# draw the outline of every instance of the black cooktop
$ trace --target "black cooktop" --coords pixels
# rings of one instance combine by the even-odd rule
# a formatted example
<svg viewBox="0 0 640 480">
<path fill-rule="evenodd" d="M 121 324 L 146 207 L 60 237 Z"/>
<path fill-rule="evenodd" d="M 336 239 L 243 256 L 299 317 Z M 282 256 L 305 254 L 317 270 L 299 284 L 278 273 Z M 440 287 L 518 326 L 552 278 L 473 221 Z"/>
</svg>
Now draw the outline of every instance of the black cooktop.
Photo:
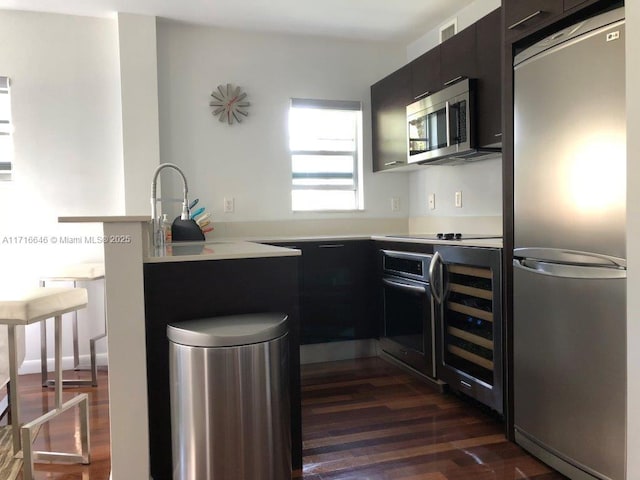
<svg viewBox="0 0 640 480">
<path fill-rule="evenodd" d="M 440 240 L 461 240 L 484 239 L 500 239 L 503 237 L 501 235 L 489 234 L 474 234 L 452 233 L 438 233 L 434 234 L 422 234 L 400 235 L 395 235 L 396 237 L 401 238 L 425 239 Z"/>
</svg>

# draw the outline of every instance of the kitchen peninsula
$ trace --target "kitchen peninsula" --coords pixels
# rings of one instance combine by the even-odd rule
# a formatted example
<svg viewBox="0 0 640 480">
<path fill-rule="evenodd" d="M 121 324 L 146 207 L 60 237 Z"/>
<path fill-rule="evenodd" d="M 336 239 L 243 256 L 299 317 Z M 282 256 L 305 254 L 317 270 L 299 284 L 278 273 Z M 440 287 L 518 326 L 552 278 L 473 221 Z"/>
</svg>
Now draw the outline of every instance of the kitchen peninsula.
<svg viewBox="0 0 640 480">
<path fill-rule="evenodd" d="M 103 223 L 108 336 L 111 449 L 111 480 L 138 478 L 171 479 L 171 474 L 167 323 L 212 316 L 265 311 L 280 311 L 288 314 L 290 319 L 290 344 L 293 468 L 300 468 L 302 464 L 300 410 L 299 365 L 298 250 L 246 242 L 223 241 L 175 246 L 156 252 L 149 244 L 149 217 L 141 216 L 97 217 L 61 217 L 58 221 L 68 223 Z"/>
</svg>

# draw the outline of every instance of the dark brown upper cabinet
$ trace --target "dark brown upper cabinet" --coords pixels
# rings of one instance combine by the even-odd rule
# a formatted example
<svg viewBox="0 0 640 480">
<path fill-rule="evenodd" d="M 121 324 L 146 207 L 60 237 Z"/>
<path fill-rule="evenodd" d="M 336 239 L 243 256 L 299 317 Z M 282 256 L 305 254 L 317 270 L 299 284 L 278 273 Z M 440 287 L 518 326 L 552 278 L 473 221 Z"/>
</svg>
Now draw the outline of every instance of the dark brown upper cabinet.
<svg viewBox="0 0 640 480">
<path fill-rule="evenodd" d="M 375 84 L 371 88 L 373 171 L 381 171 L 407 165 L 407 133 L 406 106 L 463 78 L 477 79 L 476 104 L 476 142 L 479 147 L 496 146 L 501 140 L 501 9 L 497 9 L 473 24 Z"/>
<path fill-rule="evenodd" d="M 441 89 L 442 87 L 440 46 L 437 46 L 420 56 L 410 63 L 411 71 L 411 83 L 412 101 L 425 97 Z"/>
<path fill-rule="evenodd" d="M 411 89 L 411 67 L 409 63 L 371 86 L 372 138 L 373 172 L 396 168 L 407 164 L 407 139 L 406 106 L 413 101 Z"/>
<path fill-rule="evenodd" d="M 564 11 L 566 11 L 577 6 L 586 2 L 588 1 L 586 0 L 564 0 Z"/>
<path fill-rule="evenodd" d="M 476 22 L 476 51 L 477 67 L 476 74 L 477 82 L 476 99 L 477 117 L 476 132 L 478 145 L 482 147 L 492 146 L 502 141 L 502 119 L 501 98 L 502 92 L 501 69 L 501 54 L 502 40 L 499 34 L 501 27 L 501 9 L 497 9 Z"/>
<path fill-rule="evenodd" d="M 476 23 L 457 33 L 457 34 L 440 44 L 440 63 L 441 89 L 464 78 L 475 78 L 477 69 L 476 50 Z"/>
<path fill-rule="evenodd" d="M 552 19 L 559 16 L 563 13 L 564 7 L 563 2 L 558 0 L 504 0 L 503 5 L 505 17 L 505 40 L 512 41 L 522 38 L 539 29 L 541 25 L 546 24 Z"/>
</svg>

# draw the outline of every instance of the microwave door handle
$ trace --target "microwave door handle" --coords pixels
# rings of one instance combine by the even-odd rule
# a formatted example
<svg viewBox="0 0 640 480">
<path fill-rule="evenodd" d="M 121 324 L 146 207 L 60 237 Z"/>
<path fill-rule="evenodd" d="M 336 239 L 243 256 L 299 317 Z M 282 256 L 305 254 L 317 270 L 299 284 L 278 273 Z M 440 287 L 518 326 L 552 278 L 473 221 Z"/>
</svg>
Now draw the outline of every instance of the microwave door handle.
<svg viewBox="0 0 640 480">
<path fill-rule="evenodd" d="M 450 105 L 449 101 L 445 101 L 445 113 L 446 131 L 447 147 L 451 147 L 450 124 Z"/>
</svg>

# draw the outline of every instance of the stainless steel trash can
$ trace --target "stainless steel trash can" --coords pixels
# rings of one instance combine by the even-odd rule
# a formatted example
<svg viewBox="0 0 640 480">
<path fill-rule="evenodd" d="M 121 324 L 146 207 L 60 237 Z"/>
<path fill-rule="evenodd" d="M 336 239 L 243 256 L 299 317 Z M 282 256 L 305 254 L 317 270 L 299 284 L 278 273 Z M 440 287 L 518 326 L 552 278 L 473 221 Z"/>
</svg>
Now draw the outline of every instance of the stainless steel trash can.
<svg viewBox="0 0 640 480">
<path fill-rule="evenodd" d="M 173 466 L 173 480 L 281 480 L 291 478 L 290 402 L 289 397 L 289 362 L 287 314 L 263 313 L 207 318 L 171 324 L 167 326 L 170 354 L 170 388 Z"/>
</svg>

